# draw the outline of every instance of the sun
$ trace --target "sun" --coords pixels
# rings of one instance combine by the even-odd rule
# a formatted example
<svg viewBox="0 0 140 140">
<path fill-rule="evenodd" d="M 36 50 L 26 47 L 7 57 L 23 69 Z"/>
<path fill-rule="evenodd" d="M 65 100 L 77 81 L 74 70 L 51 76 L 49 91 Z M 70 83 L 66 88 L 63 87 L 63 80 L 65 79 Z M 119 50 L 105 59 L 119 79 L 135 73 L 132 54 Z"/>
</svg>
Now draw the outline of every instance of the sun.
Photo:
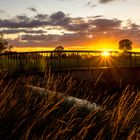
<svg viewBox="0 0 140 140">
<path fill-rule="evenodd" d="M 106 51 L 103 51 L 101 54 L 101 56 L 107 57 L 111 55 L 110 52 Z"/>
</svg>

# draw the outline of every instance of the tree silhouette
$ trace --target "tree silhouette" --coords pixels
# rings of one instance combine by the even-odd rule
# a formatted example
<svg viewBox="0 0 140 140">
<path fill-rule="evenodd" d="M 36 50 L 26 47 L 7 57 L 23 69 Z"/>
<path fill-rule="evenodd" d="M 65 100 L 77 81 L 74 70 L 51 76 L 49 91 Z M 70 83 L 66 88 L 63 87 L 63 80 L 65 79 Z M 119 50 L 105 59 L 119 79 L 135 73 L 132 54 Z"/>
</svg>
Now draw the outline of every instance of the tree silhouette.
<svg viewBox="0 0 140 140">
<path fill-rule="evenodd" d="M 57 46 L 54 50 L 55 54 L 54 52 L 54 57 L 58 57 L 61 58 L 59 57 L 65 58 L 66 56 L 66 54 L 62 51 L 64 51 L 64 47 L 62 46 Z"/>
<path fill-rule="evenodd" d="M 0 33 L 0 53 L 9 47 L 7 46 L 8 44 L 8 42 L 4 39 L 3 34 L 4 33 Z"/>
<path fill-rule="evenodd" d="M 62 46 L 58 46 L 53 50 L 56 51 L 64 51 L 64 47 Z"/>
<path fill-rule="evenodd" d="M 127 52 L 131 50 L 132 50 L 132 41 L 128 39 L 124 39 L 120 41 L 119 42 L 119 49 L 125 52 Z"/>
</svg>

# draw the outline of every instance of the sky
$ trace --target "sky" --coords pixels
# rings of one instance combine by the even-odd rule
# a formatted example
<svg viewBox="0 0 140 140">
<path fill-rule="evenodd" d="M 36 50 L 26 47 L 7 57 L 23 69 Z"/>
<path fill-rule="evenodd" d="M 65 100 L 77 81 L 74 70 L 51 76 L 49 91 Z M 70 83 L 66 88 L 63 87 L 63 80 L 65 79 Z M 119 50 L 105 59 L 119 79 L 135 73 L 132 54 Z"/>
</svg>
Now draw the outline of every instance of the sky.
<svg viewBox="0 0 140 140">
<path fill-rule="evenodd" d="M 19 51 L 38 50 L 50 50 L 60 45 L 64 47 L 66 50 L 70 50 L 74 49 L 79 50 L 118 50 L 118 42 L 123 39 L 130 39 L 133 43 L 133 49 L 140 49 L 140 13 L 138 12 L 140 7 L 140 0 L 0 0 L 0 32 L 4 33 L 4 37 L 8 40 L 9 44 L 13 46 L 14 49 Z"/>
</svg>

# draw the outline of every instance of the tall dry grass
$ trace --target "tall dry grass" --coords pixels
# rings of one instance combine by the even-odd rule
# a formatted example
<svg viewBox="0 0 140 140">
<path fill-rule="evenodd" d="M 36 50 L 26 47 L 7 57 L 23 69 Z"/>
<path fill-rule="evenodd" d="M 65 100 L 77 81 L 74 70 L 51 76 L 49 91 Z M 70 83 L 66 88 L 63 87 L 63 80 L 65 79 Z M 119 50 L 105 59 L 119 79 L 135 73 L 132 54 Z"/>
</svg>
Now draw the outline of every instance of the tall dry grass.
<svg viewBox="0 0 140 140">
<path fill-rule="evenodd" d="M 115 85 L 110 83 L 107 88 L 107 83 L 101 84 L 99 79 L 94 83 L 87 83 L 84 81 L 77 81 L 71 78 L 70 74 L 63 76 L 59 75 L 56 77 L 49 73 L 44 76 L 44 78 L 34 77 L 25 77 L 23 76 L 17 79 L 7 79 L 3 78 L 0 82 L 0 140 L 104 140 L 102 139 L 111 140 L 140 140 L 140 91 L 132 86 L 128 85 L 122 90 L 108 90 Z M 74 103 L 67 102 L 64 97 L 67 96 L 70 95 L 84 99 L 100 104 L 104 109 L 100 110 L 89 110 L 85 107 L 77 107 L 72 104 Z M 57 96 L 57 94 L 52 98 L 38 94 L 34 94 L 29 90 L 27 88 L 28 83 L 29 84 L 42 87 L 56 92 L 61 92 L 66 96 Z"/>
</svg>

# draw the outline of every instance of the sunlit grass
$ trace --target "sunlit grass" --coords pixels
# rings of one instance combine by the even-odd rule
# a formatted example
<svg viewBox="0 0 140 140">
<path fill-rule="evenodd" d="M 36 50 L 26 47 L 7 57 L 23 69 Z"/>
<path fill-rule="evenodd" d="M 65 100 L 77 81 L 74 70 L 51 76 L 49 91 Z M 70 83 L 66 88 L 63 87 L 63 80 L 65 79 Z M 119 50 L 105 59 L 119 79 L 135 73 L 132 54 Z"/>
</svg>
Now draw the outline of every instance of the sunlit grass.
<svg viewBox="0 0 140 140">
<path fill-rule="evenodd" d="M 124 88 L 121 84 L 118 88 L 123 88 L 123 89 L 116 93 L 112 91 L 111 94 L 108 90 L 113 86 L 113 82 L 111 85 L 105 83 L 101 84 L 101 76 L 97 79 L 95 83 L 90 84 L 85 81 L 77 81 L 72 78 L 70 74 L 66 75 L 64 77 L 60 75 L 56 76 L 49 72 L 42 78 L 37 76 L 29 77 L 21 77 L 16 80 L 8 79 L 10 80 L 1 79 L 0 84 L 0 93 L 0 138 L 3 140 L 8 139 L 15 140 L 13 139 L 39 140 L 74 139 L 94 139 L 98 140 L 102 139 L 113 140 L 120 140 L 118 139 L 127 140 L 134 140 L 139 139 L 140 123 L 139 112 L 140 114 L 140 94 L 139 90 L 134 88 L 130 85 Z M 89 111 L 84 108 L 79 108 L 70 103 L 65 102 L 65 97 L 69 95 L 89 100 L 98 104 L 104 108 L 103 110 L 95 111 Z M 35 94 L 30 90 L 27 89 L 27 85 L 33 85 L 37 86 L 42 87 L 48 90 L 55 91 L 54 97 L 50 99 L 50 96 L 40 96 L 40 94 Z M 57 92 L 61 92 L 63 96 L 57 96 Z M 104 90 L 103 85 L 107 85 L 106 90 Z"/>
</svg>

